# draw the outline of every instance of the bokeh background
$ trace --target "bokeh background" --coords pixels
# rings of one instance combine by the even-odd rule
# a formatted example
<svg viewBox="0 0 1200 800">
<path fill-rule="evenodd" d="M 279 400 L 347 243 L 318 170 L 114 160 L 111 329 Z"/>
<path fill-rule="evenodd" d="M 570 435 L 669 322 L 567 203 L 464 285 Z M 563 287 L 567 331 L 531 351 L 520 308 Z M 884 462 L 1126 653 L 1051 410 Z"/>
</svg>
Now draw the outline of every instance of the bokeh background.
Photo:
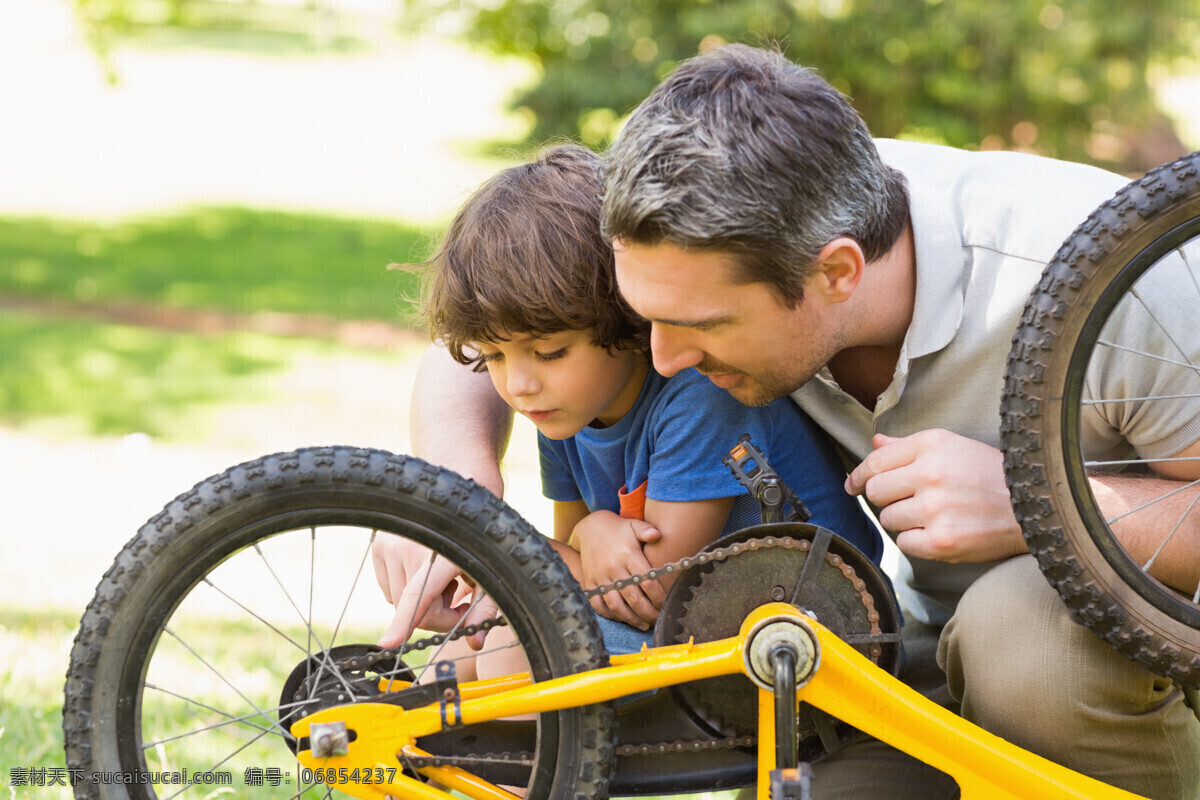
<svg viewBox="0 0 1200 800">
<path fill-rule="evenodd" d="M 975 149 L 1019 149 L 1091 163 L 1131 176 L 1200 146 L 1200 0 L 1129 3 L 1124 0 L 916 0 L 551 0 L 6 0 L 0 3 L 0 671 L 0 791 L 15 797 L 59 796 L 52 790 L 9 787 L 9 767 L 62 765 L 59 692 L 75 623 L 116 550 L 167 500 L 208 475 L 265 452 L 315 444 L 345 443 L 408 451 L 408 397 L 425 337 L 411 313 L 415 276 L 386 266 L 424 259 L 455 208 L 481 180 L 554 137 L 571 137 L 600 150 L 613 138 L 626 114 L 680 59 L 726 41 L 776 45 L 850 95 L 874 132 Z M 520 425 L 507 464 L 509 500 L 538 526 L 549 527 L 549 509 L 538 493 L 531 427 Z"/>
</svg>

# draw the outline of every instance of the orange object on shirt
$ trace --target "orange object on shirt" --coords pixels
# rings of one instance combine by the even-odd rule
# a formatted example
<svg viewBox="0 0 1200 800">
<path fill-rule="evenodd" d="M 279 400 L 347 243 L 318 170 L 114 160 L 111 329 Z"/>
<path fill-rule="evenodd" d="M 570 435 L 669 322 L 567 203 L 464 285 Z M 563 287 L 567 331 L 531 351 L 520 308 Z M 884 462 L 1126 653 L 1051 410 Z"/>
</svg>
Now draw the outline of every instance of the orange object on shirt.
<svg viewBox="0 0 1200 800">
<path fill-rule="evenodd" d="M 620 508 L 619 516 L 628 519 L 644 520 L 647 484 L 646 480 L 638 488 L 629 493 L 624 485 L 618 493 Z"/>
</svg>

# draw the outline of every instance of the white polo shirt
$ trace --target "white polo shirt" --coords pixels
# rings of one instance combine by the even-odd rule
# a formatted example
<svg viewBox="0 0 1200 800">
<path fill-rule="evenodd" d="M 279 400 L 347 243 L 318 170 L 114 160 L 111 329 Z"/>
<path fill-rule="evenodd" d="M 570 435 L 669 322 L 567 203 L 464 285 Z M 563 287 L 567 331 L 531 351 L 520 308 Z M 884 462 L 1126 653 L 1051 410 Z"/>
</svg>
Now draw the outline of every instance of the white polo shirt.
<svg viewBox="0 0 1200 800">
<path fill-rule="evenodd" d="M 1000 404 L 1006 360 L 1020 315 L 1047 262 L 1079 223 L 1127 182 L 1121 177 L 1090 167 L 1015 153 L 966 151 L 925 144 L 880 139 L 877 143 L 884 162 L 904 173 L 908 182 L 916 256 L 916 290 L 913 314 L 892 381 L 870 411 L 840 389 L 826 368 L 791 397 L 847 450 L 855 464 L 871 452 L 871 436 L 877 432 L 900 438 L 928 428 L 942 428 L 998 448 Z M 928 624 L 944 625 L 967 586 L 994 564 L 958 564 L 912 559 L 902 564 L 897 587 L 907 613 Z"/>
</svg>

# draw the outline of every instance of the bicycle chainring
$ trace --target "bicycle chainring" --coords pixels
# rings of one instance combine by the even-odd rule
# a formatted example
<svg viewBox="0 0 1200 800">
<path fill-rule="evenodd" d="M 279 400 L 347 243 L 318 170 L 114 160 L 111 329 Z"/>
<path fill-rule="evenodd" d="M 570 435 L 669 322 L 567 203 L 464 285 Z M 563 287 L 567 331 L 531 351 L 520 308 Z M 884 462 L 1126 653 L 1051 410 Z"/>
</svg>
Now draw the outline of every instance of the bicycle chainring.
<svg viewBox="0 0 1200 800">
<path fill-rule="evenodd" d="M 710 641 L 737 635 L 743 620 L 754 609 L 768 602 L 788 602 L 806 612 L 888 672 L 897 673 L 900 660 L 900 618 L 889 584 L 877 567 L 852 545 L 823 528 L 801 523 L 774 523 L 755 526 L 725 537 L 705 548 L 729 551 L 727 558 L 694 564 L 680 574 L 667 594 L 656 630 L 655 645 Z M 673 688 L 678 700 L 717 735 L 728 737 L 754 736 L 757 731 L 757 690 L 745 675 L 730 675 L 684 684 Z M 853 728 L 803 703 L 798 720 L 802 757 L 810 760 L 837 746 L 854 732 Z"/>
</svg>

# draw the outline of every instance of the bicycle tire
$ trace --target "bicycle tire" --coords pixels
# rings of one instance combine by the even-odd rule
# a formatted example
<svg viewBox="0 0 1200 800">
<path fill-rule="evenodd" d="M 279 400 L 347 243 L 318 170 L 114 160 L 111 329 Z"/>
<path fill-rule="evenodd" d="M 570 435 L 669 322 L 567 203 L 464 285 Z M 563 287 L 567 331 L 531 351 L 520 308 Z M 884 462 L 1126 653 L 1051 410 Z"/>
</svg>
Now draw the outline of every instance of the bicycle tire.
<svg viewBox="0 0 1200 800">
<path fill-rule="evenodd" d="M 1200 607 L 1195 598 L 1172 590 L 1152 577 L 1121 547 L 1088 484 L 1088 468 L 1094 468 L 1081 449 L 1085 380 L 1094 385 L 1087 370 L 1094 351 L 1111 345 L 1100 335 L 1123 299 L 1132 295 L 1135 285 L 1168 255 L 1200 241 L 1200 152 L 1155 169 L 1123 188 L 1080 225 L 1051 260 L 1026 307 L 1009 355 L 1001 414 L 1001 433 L 1007 482 L 1025 538 L 1045 575 L 1078 620 L 1127 657 L 1185 686 L 1200 687 Z M 1197 354 L 1182 350 L 1194 373 Z M 1090 403 L 1151 399 L 1133 397 L 1119 401 L 1088 397 Z"/>
<path fill-rule="evenodd" d="M 194 756 L 227 771 L 268 738 L 280 739 L 258 697 L 278 698 L 283 676 L 307 655 L 298 652 L 281 663 L 252 664 L 236 651 L 241 641 L 293 653 L 307 634 L 313 652 L 332 646 L 366 592 L 372 595 L 372 643 L 393 614 L 371 576 L 359 582 L 375 533 L 362 546 L 366 530 L 408 537 L 458 564 L 498 604 L 522 646 L 536 681 L 607 666 L 608 660 L 595 619 L 577 584 L 544 537 L 504 503 L 475 483 L 418 459 L 370 449 L 329 447 L 274 454 L 232 468 L 197 484 L 148 521 L 116 557 L 85 612 L 69 659 L 63 722 L 67 763 L 77 779 L 74 796 L 81 799 L 140 800 L 171 795 L 166 786 L 106 781 L 105 774 L 167 772 L 160 768 Z M 611 703 L 540 714 L 529 797 L 582 800 L 606 797 L 613 756 Z M 298 765 L 283 742 L 268 746 L 287 782 L 285 796 L 300 797 Z M 188 728 L 197 712 L 219 723 L 180 741 L 157 738 L 151 726 Z M 231 611 L 246 620 L 219 618 L 212 636 L 201 617 L 184 616 L 194 606 L 209 614 L 223 596 L 233 600 Z M 203 752 L 217 736 L 257 743 L 226 762 Z M 282 606 L 282 593 L 308 629 L 295 635 L 261 609 Z M 188 652 L 232 675 L 247 706 L 191 659 Z M 335 626 L 318 627 L 317 618 L 336 615 L 338 604 L 327 601 L 347 583 L 361 549 L 361 559 Z M 214 706 L 198 686 L 207 685 L 231 707 Z M 235 639 L 239 624 L 262 632 L 258 639 Z M 301 584 L 292 598 L 282 576 L 290 583 L 308 584 L 306 621 Z M 188 625 L 189 642 L 180 651 L 178 624 Z M 187 698 L 176 701 L 174 683 L 186 686 Z M 245 579 L 245 574 L 264 575 L 261 583 Z M 171 681 L 171 690 L 146 679 Z"/>
</svg>

